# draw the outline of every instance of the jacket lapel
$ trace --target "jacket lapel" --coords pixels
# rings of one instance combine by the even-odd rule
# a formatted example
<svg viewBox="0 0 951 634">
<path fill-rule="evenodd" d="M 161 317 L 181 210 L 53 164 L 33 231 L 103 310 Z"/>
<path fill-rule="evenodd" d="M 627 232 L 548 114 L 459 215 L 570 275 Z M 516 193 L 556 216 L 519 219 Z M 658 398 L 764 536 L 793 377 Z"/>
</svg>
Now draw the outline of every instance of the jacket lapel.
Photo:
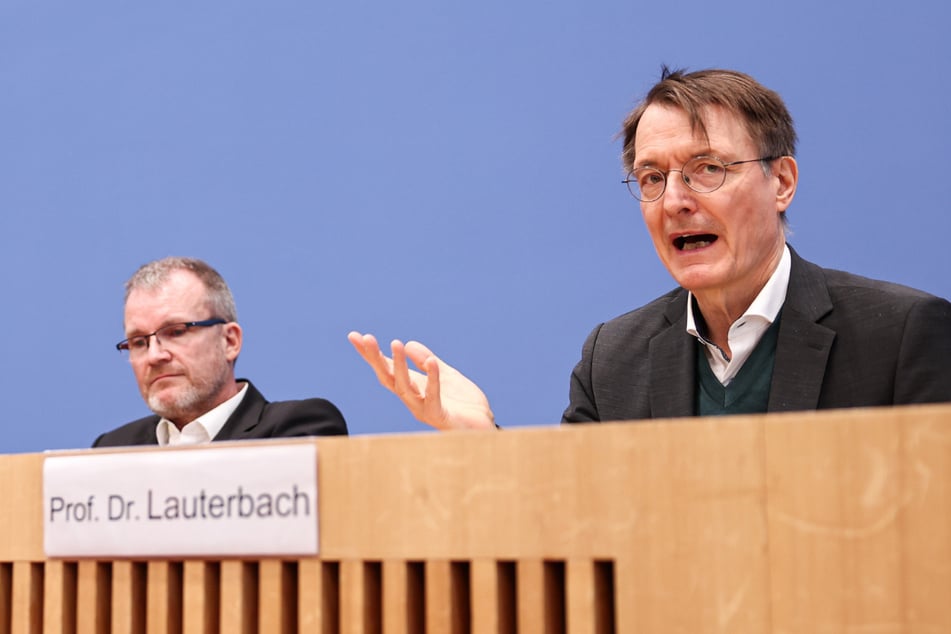
<svg viewBox="0 0 951 634">
<path fill-rule="evenodd" d="M 823 273 L 819 267 L 804 260 L 790 247 L 792 259 L 790 277 L 786 298 L 782 311 L 776 351 L 776 356 L 769 397 L 768 412 L 817 409 L 828 359 L 836 332 L 816 322 L 833 309 Z"/>
<path fill-rule="evenodd" d="M 686 333 L 686 310 L 687 292 L 684 290 L 673 298 L 665 311 L 665 315 L 670 325 L 653 338 L 649 345 L 650 367 L 650 406 L 652 418 L 661 418 L 691 416 L 695 415 L 696 348 L 695 339 Z"/>
<path fill-rule="evenodd" d="M 238 381 L 247 382 L 247 392 L 239 405 L 213 440 L 219 441 L 241 439 L 259 423 L 267 401 L 248 379 L 239 378 Z"/>
</svg>

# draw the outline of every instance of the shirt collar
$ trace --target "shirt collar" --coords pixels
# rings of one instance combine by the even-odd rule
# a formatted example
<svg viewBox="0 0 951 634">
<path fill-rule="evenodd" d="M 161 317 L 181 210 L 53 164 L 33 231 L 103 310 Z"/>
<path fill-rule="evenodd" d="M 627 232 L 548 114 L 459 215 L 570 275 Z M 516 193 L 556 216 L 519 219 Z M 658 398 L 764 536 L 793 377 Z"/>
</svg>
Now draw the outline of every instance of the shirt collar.
<svg viewBox="0 0 951 634">
<path fill-rule="evenodd" d="M 791 270 L 791 257 L 788 245 L 784 245 L 782 256 L 777 266 L 768 280 L 751 304 L 738 321 L 744 317 L 757 316 L 762 318 L 771 324 L 776 318 L 784 304 Z M 694 316 L 694 298 L 693 293 L 688 291 L 686 331 L 697 338 L 701 336 L 698 327 L 699 320 Z"/>
<path fill-rule="evenodd" d="M 211 441 L 221 430 L 243 399 L 247 391 L 247 383 L 242 383 L 238 393 L 206 413 L 188 423 L 180 430 L 170 421 L 164 417 L 157 423 L 156 434 L 159 445 L 193 444 Z"/>
</svg>

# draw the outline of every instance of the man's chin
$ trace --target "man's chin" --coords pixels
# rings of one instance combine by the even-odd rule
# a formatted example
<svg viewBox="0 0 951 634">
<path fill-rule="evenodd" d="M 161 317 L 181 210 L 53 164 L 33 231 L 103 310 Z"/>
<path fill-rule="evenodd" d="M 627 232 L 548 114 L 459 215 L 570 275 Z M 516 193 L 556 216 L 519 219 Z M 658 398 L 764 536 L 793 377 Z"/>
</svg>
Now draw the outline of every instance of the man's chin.
<svg viewBox="0 0 951 634">
<path fill-rule="evenodd" d="M 161 392 L 150 395 L 147 401 L 150 410 L 162 417 L 168 419 L 175 419 L 180 417 L 185 410 L 186 400 L 185 395 L 165 392 Z"/>
</svg>

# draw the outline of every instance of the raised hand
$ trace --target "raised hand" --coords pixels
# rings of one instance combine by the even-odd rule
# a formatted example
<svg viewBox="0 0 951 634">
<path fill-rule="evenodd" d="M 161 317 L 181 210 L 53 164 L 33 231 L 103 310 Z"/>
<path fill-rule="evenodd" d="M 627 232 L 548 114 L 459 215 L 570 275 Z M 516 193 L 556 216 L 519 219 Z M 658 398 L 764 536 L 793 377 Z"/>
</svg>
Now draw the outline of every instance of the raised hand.
<svg viewBox="0 0 951 634">
<path fill-rule="evenodd" d="M 420 342 L 411 341 L 405 344 L 395 339 L 391 345 L 392 357 L 388 358 L 382 352 L 375 337 L 370 334 L 362 334 L 354 331 L 348 334 L 348 339 L 357 351 L 372 368 L 381 384 L 398 396 L 411 413 L 419 420 L 438 429 L 494 429 L 494 418 L 485 394 L 478 386 L 454 368 L 441 360 Z M 412 362 L 420 371 L 409 369 L 408 360 Z"/>
</svg>

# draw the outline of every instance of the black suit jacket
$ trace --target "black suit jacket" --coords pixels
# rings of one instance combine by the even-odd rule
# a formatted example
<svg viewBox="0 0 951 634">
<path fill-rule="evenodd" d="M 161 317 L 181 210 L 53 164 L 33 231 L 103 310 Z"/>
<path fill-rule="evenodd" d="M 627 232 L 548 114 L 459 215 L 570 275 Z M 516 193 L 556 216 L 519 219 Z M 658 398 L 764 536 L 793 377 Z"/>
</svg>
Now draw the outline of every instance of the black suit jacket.
<svg viewBox="0 0 951 634">
<path fill-rule="evenodd" d="M 238 379 L 248 383 L 247 391 L 241 402 L 215 437 L 214 441 L 329 435 L 346 435 L 348 431 L 343 415 L 333 404 L 324 399 L 316 398 L 304 400 L 269 402 L 247 379 Z M 153 415 L 129 423 L 99 436 L 92 447 L 107 447 L 157 444 L 156 427 L 161 417 Z"/>
<path fill-rule="evenodd" d="M 786 299 L 782 311 L 768 406 L 769 412 L 906 404 L 951 401 L 951 302 L 911 288 L 822 268 L 802 259 L 790 248 L 792 260 Z M 563 422 L 610 421 L 696 415 L 695 402 L 697 340 L 686 332 L 687 291 L 679 287 L 645 306 L 596 327 L 584 343 L 581 360 L 571 374 L 569 404 L 563 415 Z"/>
</svg>

